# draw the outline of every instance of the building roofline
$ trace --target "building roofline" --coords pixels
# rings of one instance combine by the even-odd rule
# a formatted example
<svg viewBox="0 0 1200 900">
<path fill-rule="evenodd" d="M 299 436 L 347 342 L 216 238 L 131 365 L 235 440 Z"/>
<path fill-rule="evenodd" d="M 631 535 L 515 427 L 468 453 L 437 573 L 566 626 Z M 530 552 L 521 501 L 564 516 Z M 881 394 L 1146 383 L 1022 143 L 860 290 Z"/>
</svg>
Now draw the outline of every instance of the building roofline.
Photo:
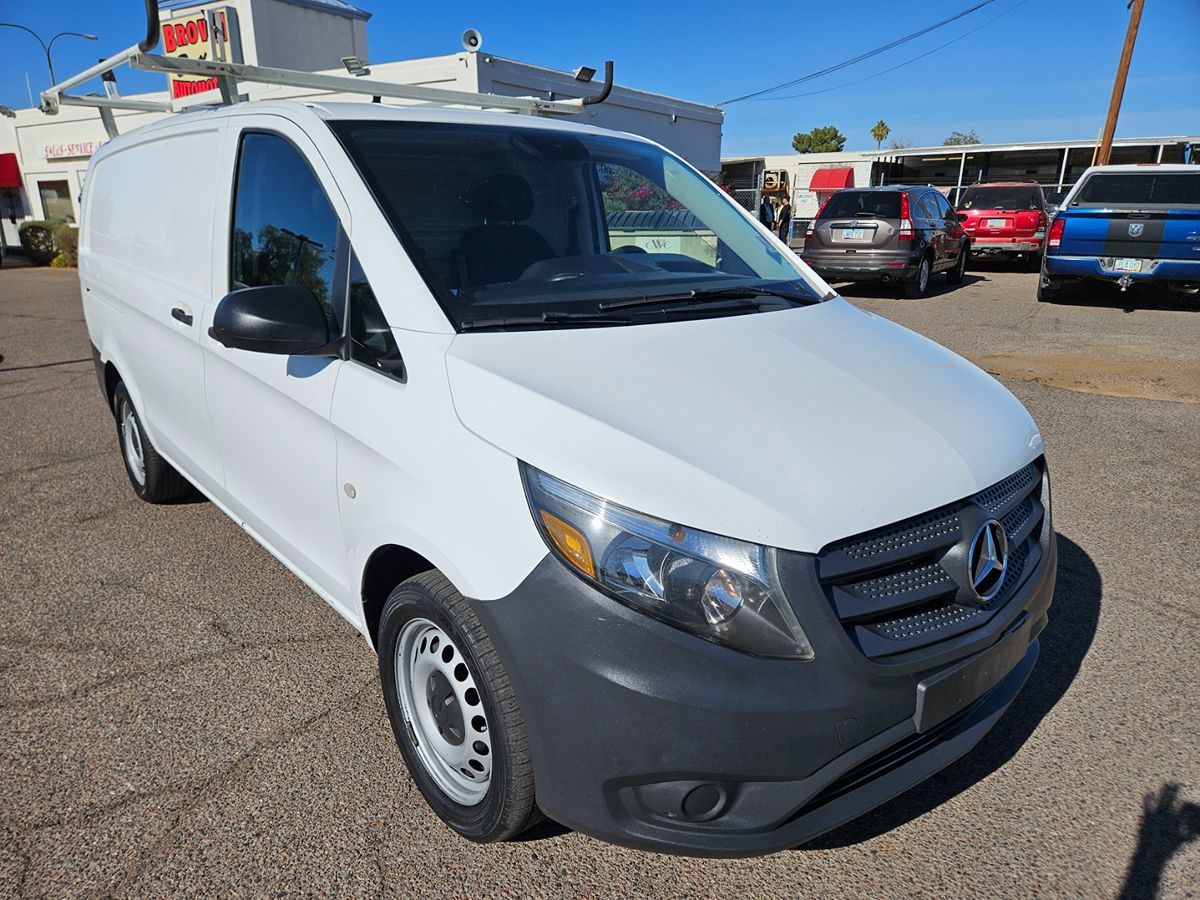
<svg viewBox="0 0 1200 900">
<path fill-rule="evenodd" d="M 866 151 L 867 155 L 877 158 L 910 156 L 961 155 L 964 151 L 968 153 L 1089 148 L 1096 146 L 1097 142 L 1091 139 L 1060 141 L 1039 141 L 996 144 L 944 145 L 909 148 L 885 149 L 877 151 Z M 1184 143 L 1200 143 L 1200 135 L 1171 135 L 1115 139 L 1113 147 L 1131 147 L 1166 145 Z"/>
</svg>

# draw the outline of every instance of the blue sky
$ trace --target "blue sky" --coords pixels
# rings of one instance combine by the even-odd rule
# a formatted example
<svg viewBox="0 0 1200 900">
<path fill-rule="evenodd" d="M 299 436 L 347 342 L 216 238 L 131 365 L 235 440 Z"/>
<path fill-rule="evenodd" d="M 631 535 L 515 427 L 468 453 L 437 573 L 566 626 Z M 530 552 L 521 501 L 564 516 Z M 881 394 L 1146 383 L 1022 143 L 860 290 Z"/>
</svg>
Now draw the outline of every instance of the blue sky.
<svg viewBox="0 0 1200 900">
<path fill-rule="evenodd" d="M 891 125 L 892 135 L 921 145 L 938 144 L 953 130 L 975 129 L 984 142 L 1094 138 L 1102 125 L 1128 17 L 1125 0 L 996 0 L 988 7 L 890 52 L 781 94 L 836 87 L 898 64 L 975 29 L 979 30 L 921 60 L 880 77 L 813 96 L 729 105 L 724 130 L 723 155 L 788 152 L 793 132 L 834 123 L 849 137 L 846 149 L 871 149 L 870 127 L 881 117 Z M 713 104 L 821 69 L 968 8 L 979 0 L 956 0 L 763 3 L 695 2 L 654 4 L 616 0 L 603 5 L 523 0 L 520 4 L 488 2 L 429 3 L 361 0 L 374 15 L 367 28 L 372 59 L 387 60 L 454 52 L 462 29 L 471 25 L 483 31 L 486 49 L 503 56 L 564 69 L 615 58 L 618 83 Z M 1117 136 L 1199 133 L 1200 124 L 1200 0 L 1147 0 Z M 28 25 L 47 38 L 61 29 L 97 33 L 99 43 L 63 37 L 54 47 L 55 68 L 62 76 L 134 42 L 141 33 L 141 4 L 135 0 L 54 0 L 35 4 L 26 0 L 0 0 L 0 20 Z M 0 105 L 29 106 L 24 75 L 29 74 L 35 96 L 49 81 L 41 51 L 30 35 L 0 27 Z M 123 69 L 118 74 L 124 92 L 160 89 L 163 77 Z"/>
</svg>

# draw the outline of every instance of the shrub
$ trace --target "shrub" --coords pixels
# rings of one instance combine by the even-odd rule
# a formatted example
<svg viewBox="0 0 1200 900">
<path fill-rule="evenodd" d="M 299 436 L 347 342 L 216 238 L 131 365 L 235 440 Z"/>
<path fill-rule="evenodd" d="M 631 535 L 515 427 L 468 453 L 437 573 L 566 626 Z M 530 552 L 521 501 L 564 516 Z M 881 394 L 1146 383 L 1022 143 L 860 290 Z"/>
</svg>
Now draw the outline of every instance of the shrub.
<svg viewBox="0 0 1200 900">
<path fill-rule="evenodd" d="M 54 243 L 53 228 L 57 225 L 61 224 L 61 220 L 31 220 L 22 223 L 18 229 L 19 240 L 30 262 L 35 265 L 48 265 L 58 253 Z"/>
<path fill-rule="evenodd" d="M 72 266 L 65 255 L 60 253 L 50 261 L 50 267 L 55 268 L 68 268 Z"/>
<path fill-rule="evenodd" d="M 78 266 L 78 229 L 66 223 L 54 226 L 52 230 L 53 241 L 59 256 L 65 259 L 65 266 L 74 268 Z M 51 265 L 56 264 L 52 260 Z"/>
</svg>

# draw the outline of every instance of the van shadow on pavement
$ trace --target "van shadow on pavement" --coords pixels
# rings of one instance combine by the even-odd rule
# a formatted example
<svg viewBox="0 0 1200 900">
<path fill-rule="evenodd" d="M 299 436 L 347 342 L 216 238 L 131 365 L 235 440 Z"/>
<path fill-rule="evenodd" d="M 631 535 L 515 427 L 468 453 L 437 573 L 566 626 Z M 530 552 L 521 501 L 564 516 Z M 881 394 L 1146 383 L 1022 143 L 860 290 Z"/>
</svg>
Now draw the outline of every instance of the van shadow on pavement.
<svg viewBox="0 0 1200 900">
<path fill-rule="evenodd" d="M 1070 688 L 1091 645 L 1098 626 L 1102 592 L 1102 579 L 1090 556 L 1081 547 L 1060 533 L 1058 537 L 1058 570 L 1056 587 L 1047 625 L 1040 636 L 1041 647 L 1038 662 L 1020 694 L 985 739 L 944 770 L 873 811 L 794 849 L 799 851 L 841 848 L 869 840 L 919 817 L 973 786 L 1008 762 L 1026 742 L 1038 725 Z"/>
</svg>

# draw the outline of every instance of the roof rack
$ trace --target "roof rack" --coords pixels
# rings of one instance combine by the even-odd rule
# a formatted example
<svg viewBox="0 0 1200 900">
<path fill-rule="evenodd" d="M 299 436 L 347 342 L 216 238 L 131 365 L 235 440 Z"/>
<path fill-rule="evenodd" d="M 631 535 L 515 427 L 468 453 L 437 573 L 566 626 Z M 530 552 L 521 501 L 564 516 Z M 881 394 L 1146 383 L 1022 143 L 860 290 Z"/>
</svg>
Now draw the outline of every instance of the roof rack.
<svg viewBox="0 0 1200 900">
<path fill-rule="evenodd" d="M 562 100 L 549 100 L 533 96 L 518 97 L 403 84 L 356 76 L 340 76 L 220 61 L 160 56 L 150 52 L 158 45 L 161 28 L 157 0 L 145 0 L 147 24 L 146 35 L 141 41 L 54 85 L 41 93 L 41 112 L 50 115 L 57 114 L 62 106 L 97 107 L 110 138 L 118 134 L 113 110 L 120 109 L 147 112 L 173 112 L 181 108 L 170 102 L 127 99 L 116 93 L 112 70 L 125 62 L 138 69 L 215 78 L 222 106 L 242 101 L 237 90 L 240 82 L 250 82 L 311 89 L 316 91 L 370 95 L 375 102 L 384 97 L 408 100 L 427 105 L 466 106 L 505 110 L 534 115 L 573 115 L 608 98 L 613 86 L 613 61 L 605 62 L 605 79 L 599 92 L 592 96 Z M 67 90 L 98 76 L 108 82 L 105 96 L 67 94 Z"/>
</svg>

